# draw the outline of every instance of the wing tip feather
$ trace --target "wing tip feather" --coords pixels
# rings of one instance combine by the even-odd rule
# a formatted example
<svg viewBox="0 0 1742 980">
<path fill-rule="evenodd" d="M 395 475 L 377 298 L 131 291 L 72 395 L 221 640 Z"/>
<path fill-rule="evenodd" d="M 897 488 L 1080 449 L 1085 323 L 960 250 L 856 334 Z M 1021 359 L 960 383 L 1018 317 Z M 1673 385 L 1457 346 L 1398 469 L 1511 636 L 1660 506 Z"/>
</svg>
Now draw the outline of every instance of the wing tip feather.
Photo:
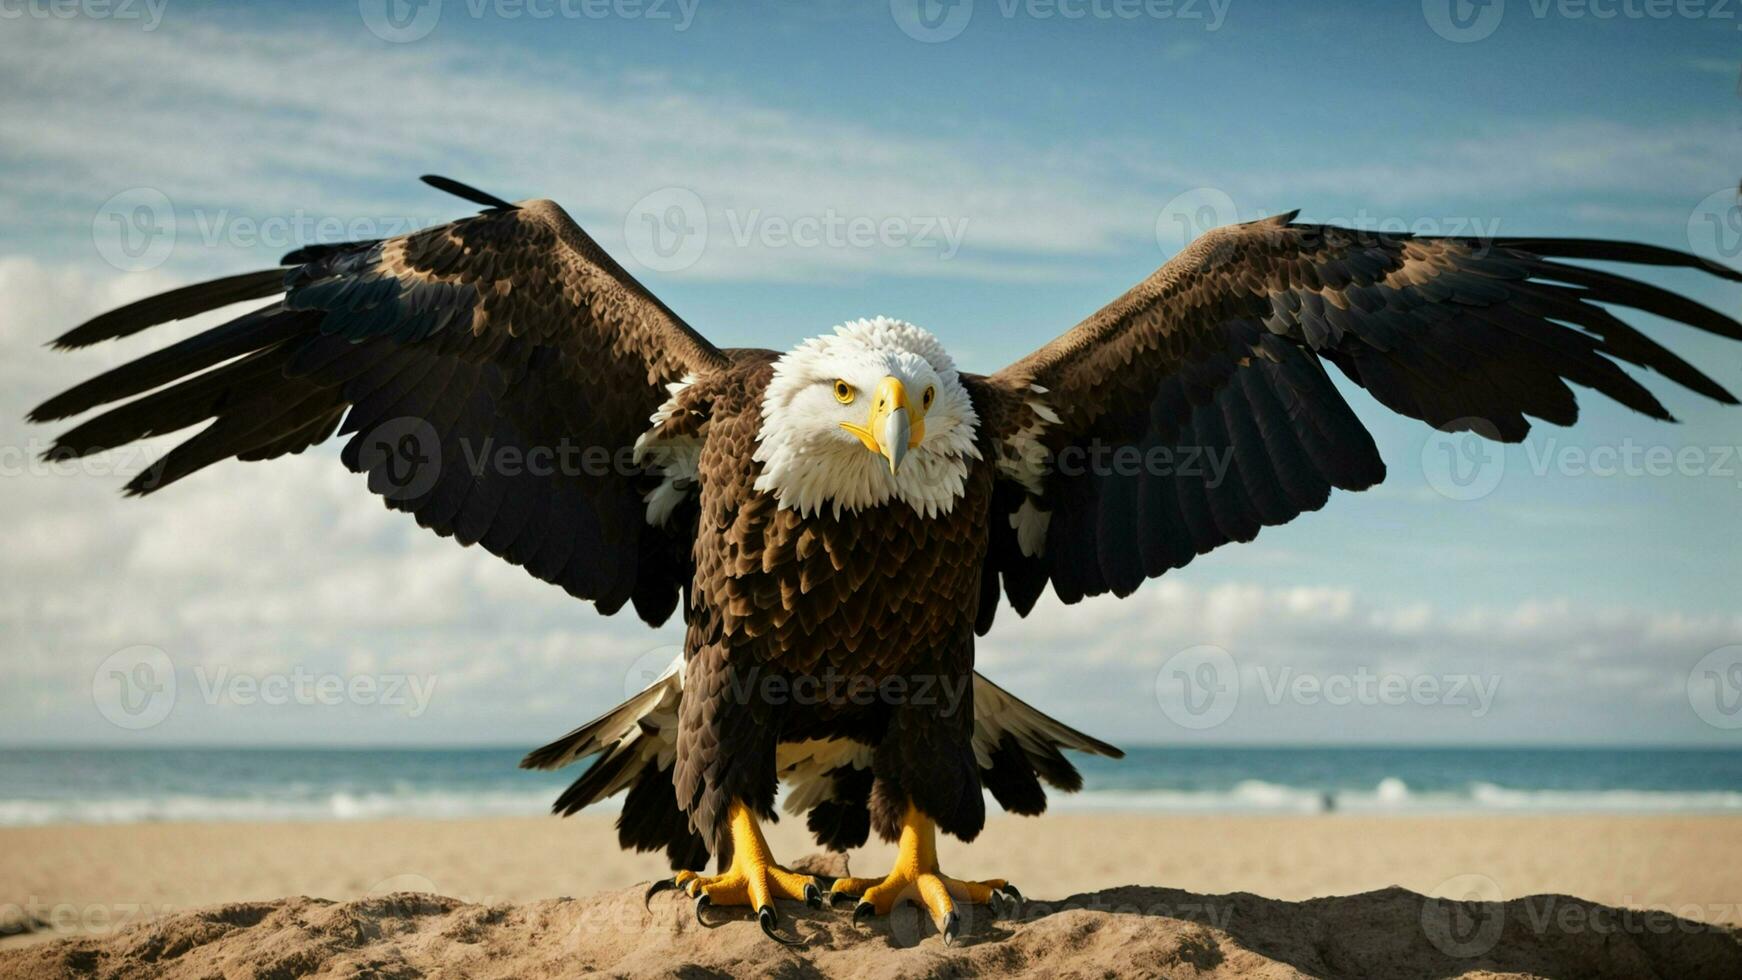
<svg viewBox="0 0 1742 980">
<path fill-rule="evenodd" d="M 483 206 L 486 210 L 505 211 L 517 210 L 517 206 L 496 196 L 450 178 L 433 174 L 424 174 L 419 178 L 423 183 L 442 191 Z"/>
</svg>

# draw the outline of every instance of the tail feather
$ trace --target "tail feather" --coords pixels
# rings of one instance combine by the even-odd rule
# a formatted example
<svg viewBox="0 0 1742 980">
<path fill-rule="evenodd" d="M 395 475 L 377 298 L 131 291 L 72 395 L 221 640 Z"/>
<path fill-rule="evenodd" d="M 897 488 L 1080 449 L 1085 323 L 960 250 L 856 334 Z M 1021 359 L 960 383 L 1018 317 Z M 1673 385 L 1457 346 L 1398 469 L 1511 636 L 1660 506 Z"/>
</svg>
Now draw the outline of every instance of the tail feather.
<svg viewBox="0 0 1742 980">
<path fill-rule="evenodd" d="M 681 656 L 649 687 L 603 715 L 524 757 L 522 768 L 552 770 L 595 756 L 593 764 L 558 797 L 552 812 L 566 816 L 627 789 L 628 793 L 616 825 L 622 847 L 639 851 L 666 849 L 674 869 L 701 869 L 708 859 L 708 845 L 690 828 L 687 816 L 678 805 L 672 783 L 683 675 Z M 1120 759 L 1122 751 L 1049 717 L 976 673 L 974 677 L 975 747 L 983 784 L 1006 811 L 1033 816 L 1045 810 L 1046 796 L 1042 783 L 1064 793 L 1081 789 L 1081 775 L 1060 750 L 1066 749 Z M 837 852 L 864 844 L 869 835 L 872 747 L 844 739 L 816 739 L 778 746 L 777 773 L 787 790 L 782 806 L 788 813 L 806 815 L 808 826 L 820 845 Z"/>
<path fill-rule="evenodd" d="M 1079 731 L 1046 715 L 976 672 L 975 677 L 975 747 L 978 755 L 983 746 L 987 753 L 1008 734 L 1013 736 L 1018 745 L 1032 757 L 1056 756 L 1062 761 L 1057 749 L 1065 749 L 1117 759 L 1123 758 L 1124 753 L 1116 747 Z M 1072 780 L 1060 772 L 1060 782 L 1049 781 L 1058 788 L 1073 792 L 1080 787 L 1080 776 L 1075 777 L 1075 787 L 1063 784 Z M 980 755 L 980 762 L 983 768 L 989 764 L 988 755 Z"/>
<path fill-rule="evenodd" d="M 524 769 L 549 770 L 559 769 L 592 755 L 607 751 L 647 733 L 643 719 L 670 713 L 672 745 L 675 745 L 675 716 L 682 690 L 682 658 L 679 657 L 645 689 L 603 715 L 577 728 L 561 738 L 529 753 L 519 765 Z M 658 740 L 659 730 L 656 724 L 653 739 Z"/>
<path fill-rule="evenodd" d="M 666 850 L 673 869 L 701 870 L 709 857 L 708 844 L 690 828 L 687 817 L 678 806 L 671 776 L 676 747 L 677 711 L 682 691 L 682 660 L 681 655 L 647 688 L 593 721 L 528 754 L 520 764 L 525 769 L 556 770 L 590 757 L 598 757 L 555 801 L 552 812 L 567 817 L 594 803 L 628 790 L 616 827 L 621 847 L 637 851 Z"/>
</svg>

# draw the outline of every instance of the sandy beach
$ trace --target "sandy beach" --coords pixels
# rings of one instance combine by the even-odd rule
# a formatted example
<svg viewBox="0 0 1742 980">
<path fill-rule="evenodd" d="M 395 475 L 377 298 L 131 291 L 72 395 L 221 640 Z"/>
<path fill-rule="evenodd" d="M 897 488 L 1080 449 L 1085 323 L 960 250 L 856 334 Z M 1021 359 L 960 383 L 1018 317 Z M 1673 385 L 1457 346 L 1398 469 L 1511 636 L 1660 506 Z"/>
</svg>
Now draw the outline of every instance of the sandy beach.
<svg viewBox="0 0 1742 980">
<path fill-rule="evenodd" d="M 1571 895 L 1607 906 L 1667 910 L 1685 919 L 1742 926 L 1742 818 L 1726 816 L 1467 815 L 1431 817 L 1087 814 L 1078 812 L 1033 819 L 994 817 L 972 846 L 945 838 L 940 855 L 950 873 L 965 877 L 1006 876 L 1037 901 L 1138 883 L 1208 895 L 1241 892 L 1290 901 L 1400 887 L 1427 895 L 1498 900 L 1545 893 Z M 616 845 L 609 816 L 244 824 L 202 823 L 0 829 L 0 903 L 8 948 L 55 938 L 115 932 L 116 927 L 166 913 L 212 904 L 300 896 L 345 900 L 405 891 L 433 893 L 475 903 L 520 903 L 620 889 L 665 873 L 662 856 L 625 854 Z M 815 851 L 799 822 L 788 818 L 770 830 L 775 854 L 791 860 Z M 893 849 L 875 844 L 850 855 L 854 871 L 867 874 L 885 871 Z"/>
</svg>

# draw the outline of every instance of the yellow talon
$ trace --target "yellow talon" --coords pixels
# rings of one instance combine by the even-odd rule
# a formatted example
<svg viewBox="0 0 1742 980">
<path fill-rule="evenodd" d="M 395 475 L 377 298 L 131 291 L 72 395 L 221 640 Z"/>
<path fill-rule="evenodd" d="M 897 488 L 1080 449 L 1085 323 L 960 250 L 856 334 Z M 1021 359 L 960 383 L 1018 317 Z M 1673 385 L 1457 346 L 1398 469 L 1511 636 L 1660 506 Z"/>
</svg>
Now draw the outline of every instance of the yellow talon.
<svg viewBox="0 0 1742 980">
<path fill-rule="evenodd" d="M 840 878 L 831 887 L 832 896 L 858 896 L 855 919 L 868 912 L 887 916 L 899 902 L 914 901 L 925 907 L 947 942 L 953 942 L 960 927 L 960 917 L 955 908 L 956 901 L 971 904 L 996 904 L 1001 898 L 1020 902 L 1020 894 L 1004 880 L 967 881 L 948 877 L 939 868 L 936 853 L 935 824 L 910 804 L 903 820 L 895 866 L 888 875 L 880 879 Z"/>
<path fill-rule="evenodd" d="M 740 802 L 734 800 L 727 814 L 733 848 L 731 866 L 722 875 L 704 876 L 688 870 L 678 872 L 671 880 L 672 885 L 697 900 L 697 916 L 699 921 L 702 908 L 713 906 L 747 906 L 755 911 L 765 933 L 784 944 L 793 942 L 774 934 L 772 929 L 779 916 L 773 907 L 775 899 L 789 899 L 817 906 L 821 905 L 821 892 L 813 878 L 784 869 L 775 863 L 753 813 Z"/>
</svg>

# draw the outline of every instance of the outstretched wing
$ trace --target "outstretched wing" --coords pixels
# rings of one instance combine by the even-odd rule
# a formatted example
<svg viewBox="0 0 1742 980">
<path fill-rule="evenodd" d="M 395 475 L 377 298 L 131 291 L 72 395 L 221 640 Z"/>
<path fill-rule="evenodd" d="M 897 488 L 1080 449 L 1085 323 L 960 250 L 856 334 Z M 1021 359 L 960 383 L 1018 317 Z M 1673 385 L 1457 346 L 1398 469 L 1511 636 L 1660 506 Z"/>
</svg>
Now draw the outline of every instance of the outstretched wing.
<svg viewBox="0 0 1742 980">
<path fill-rule="evenodd" d="M 1615 317 L 1606 306 L 1630 307 L 1738 340 L 1742 326 L 1723 314 L 1644 282 L 1560 261 L 1578 259 L 1695 268 L 1737 282 L 1742 274 L 1683 253 L 1646 245 L 1593 240 L 1424 238 L 1291 223 L 1291 215 L 1211 231 L 1130 291 L 1042 349 L 976 384 L 998 449 L 1001 484 L 979 627 L 988 628 L 1000 583 L 1017 611 L 1026 615 L 1048 582 L 1066 603 L 1100 593 L 1130 594 L 1140 583 L 1228 542 L 1241 541 L 1325 504 L 1331 489 L 1362 490 L 1382 480 L 1385 470 L 1369 435 L 1332 384 L 1323 364 L 1327 360 L 1389 408 L 1449 431 L 1471 431 L 1512 443 L 1524 438 L 1531 417 L 1566 426 L 1578 417 L 1571 381 L 1660 420 L 1671 415 L 1620 363 L 1646 368 L 1724 404 L 1737 400 L 1710 377 Z"/>
<path fill-rule="evenodd" d="M 147 494 L 224 459 L 259 460 L 302 451 L 338 431 L 351 436 L 341 456 L 392 508 L 413 512 L 420 524 L 468 545 L 474 543 L 610 613 L 632 598 L 641 617 L 656 623 L 670 616 L 686 574 L 690 532 L 678 521 L 650 527 L 643 498 L 658 481 L 636 462 L 632 448 L 675 383 L 726 366 L 728 360 L 619 267 L 554 202 L 534 201 L 513 205 L 459 187 L 490 208 L 476 216 L 391 239 L 306 247 L 285 257 L 283 267 L 178 289 L 99 316 L 56 341 L 63 348 L 82 347 L 234 303 L 284 294 L 271 304 L 109 371 L 47 401 L 29 415 L 35 422 L 61 419 L 131 398 L 66 432 L 47 453 L 52 459 L 77 457 L 210 422 L 126 486 L 129 494 Z"/>
</svg>

